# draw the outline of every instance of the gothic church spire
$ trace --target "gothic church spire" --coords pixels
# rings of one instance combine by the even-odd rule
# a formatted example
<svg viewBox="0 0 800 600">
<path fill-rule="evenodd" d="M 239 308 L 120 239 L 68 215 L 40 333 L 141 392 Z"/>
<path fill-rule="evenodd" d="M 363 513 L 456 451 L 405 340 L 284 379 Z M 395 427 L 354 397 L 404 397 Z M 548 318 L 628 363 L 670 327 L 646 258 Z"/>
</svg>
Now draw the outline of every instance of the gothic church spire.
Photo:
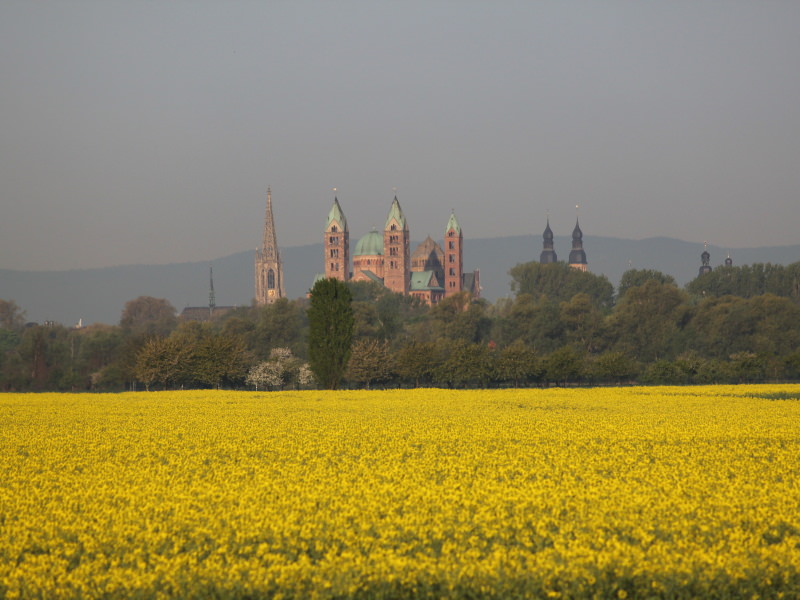
<svg viewBox="0 0 800 600">
<path fill-rule="evenodd" d="M 285 297 L 282 268 L 282 264 L 278 247 L 272 208 L 271 189 L 267 189 L 267 200 L 262 247 L 257 250 L 255 258 L 255 273 L 256 303 L 261 305 L 275 302 L 279 298 Z"/>
</svg>

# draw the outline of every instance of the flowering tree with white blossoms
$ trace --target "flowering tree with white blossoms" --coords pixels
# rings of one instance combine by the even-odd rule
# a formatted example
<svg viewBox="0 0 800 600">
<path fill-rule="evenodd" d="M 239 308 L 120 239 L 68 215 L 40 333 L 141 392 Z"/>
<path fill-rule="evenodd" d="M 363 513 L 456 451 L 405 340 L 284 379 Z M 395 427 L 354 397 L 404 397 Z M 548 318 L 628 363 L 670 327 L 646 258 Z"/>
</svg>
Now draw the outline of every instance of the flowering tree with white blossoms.
<svg viewBox="0 0 800 600">
<path fill-rule="evenodd" d="M 262 389 L 277 390 L 282 389 L 288 384 L 293 382 L 303 387 L 310 385 L 314 381 L 307 363 L 301 363 L 292 353 L 290 349 L 281 347 L 271 350 L 269 359 L 254 366 L 249 371 L 246 382 L 257 390 Z"/>
</svg>

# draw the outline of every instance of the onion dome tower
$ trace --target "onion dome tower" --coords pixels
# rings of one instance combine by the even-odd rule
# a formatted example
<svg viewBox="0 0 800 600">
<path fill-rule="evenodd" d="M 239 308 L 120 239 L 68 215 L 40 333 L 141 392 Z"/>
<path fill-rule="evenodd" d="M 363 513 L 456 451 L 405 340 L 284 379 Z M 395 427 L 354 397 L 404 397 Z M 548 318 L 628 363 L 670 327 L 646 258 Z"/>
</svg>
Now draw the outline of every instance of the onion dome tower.
<svg viewBox="0 0 800 600">
<path fill-rule="evenodd" d="M 390 290 L 407 296 L 410 288 L 410 238 L 408 224 L 397 199 L 395 195 L 385 224 L 384 233 L 384 285 Z"/>
<path fill-rule="evenodd" d="M 728 254 L 724 262 L 725 266 L 728 267 L 732 267 L 733 265 L 733 261 L 729 253 Z"/>
<path fill-rule="evenodd" d="M 545 264 L 554 263 L 558 261 L 557 255 L 554 249 L 554 236 L 549 224 L 549 216 L 547 219 L 547 224 L 543 234 L 543 249 L 540 255 L 540 263 Z"/>
<path fill-rule="evenodd" d="M 576 224 L 572 234 L 572 249 L 569 255 L 569 266 L 571 267 L 585 272 L 588 268 L 586 254 L 583 248 L 582 236 L 583 236 L 578 220 L 576 218 Z"/>
<path fill-rule="evenodd" d="M 350 279 L 349 265 L 350 261 L 349 244 L 349 231 L 346 218 L 338 202 L 339 198 L 335 197 L 333 205 L 329 212 L 324 236 L 325 258 L 325 277 L 346 281 Z"/>
<path fill-rule="evenodd" d="M 698 276 L 701 276 L 711 272 L 712 268 L 709 263 L 710 263 L 710 254 L 708 251 L 708 246 L 707 242 L 704 242 L 704 250 L 701 255 L 701 259 L 702 265 L 699 269 Z"/>
<path fill-rule="evenodd" d="M 444 278 L 445 292 L 445 298 L 463 291 L 463 233 L 453 211 L 452 211 L 445 230 L 445 274 Z"/>
<path fill-rule="evenodd" d="M 262 247 L 256 251 L 255 262 L 255 273 L 256 303 L 260 305 L 274 303 L 277 299 L 285 297 L 282 268 L 282 264 L 278 248 L 272 210 L 271 189 L 267 189 L 267 201 L 264 230 Z"/>
</svg>

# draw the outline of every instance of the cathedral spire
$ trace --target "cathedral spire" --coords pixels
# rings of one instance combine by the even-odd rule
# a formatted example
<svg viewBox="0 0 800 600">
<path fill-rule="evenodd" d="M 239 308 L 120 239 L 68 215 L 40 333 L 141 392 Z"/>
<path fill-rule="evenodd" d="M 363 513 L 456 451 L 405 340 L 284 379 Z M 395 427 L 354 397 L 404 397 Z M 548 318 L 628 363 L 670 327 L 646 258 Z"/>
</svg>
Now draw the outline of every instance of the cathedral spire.
<svg viewBox="0 0 800 600">
<path fill-rule="evenodd" d="M 699 269 L 698 276 L 700 276 L 711 272 L 712 268 L 710 265 L 710 254 L 708 251 L 708 243 L 704 241 L 704 250 L 701 255 L 701 261 L 702 265 Z"/>
<path fill-rule="evenodd" d="M 540 263 L 545 264 L 554 263 L 558 261 L 557 255 L 554 249 L 554 235 L 550 227 L 549 220 L 549 214 L 546 223 L 546 227 L 543 233 L 543 249 L 540 255 Z"/>
<path fill-rule="evenodd" d="M 405 295 L 409 294 L 410 284 L 410 244 L 409 227 L 398 200 L 395 195 L 386 221 L 384 231 L 384 285 L 391 291 Z"/>
<path fill-rule="evenodd" d="M 444 267 L 445 271 L 445 298 L 463 291 L 463 233 L 459 224 L 455 216 L 454 210 L 452 210 L 445 232 L 445 263 Z"/>
<path fill-rule="evenodd" d="M 324 237 L 325 265 L 325 277 L 347 282 L 350 278 L 350 265 L 349 232 L 347 221 L 343 211 L 338 201 L 339 197 L 335 196 L 333 204 L 328 214 Z"/>
<path fill-rule="evenodd" d="M 576 224 L 572 234 L 572 249 L 569 256 L 569 265 L 574 268 L 584 271 L 588 269 L 586 254 L 583 248 L 583 243 L 582 239 L 583 235 L 579 223 L 577 216 L 576 218 Z"/>
<path fill-rule="evenodd" d="M 282 264 L 278 247 L 272 207 L 271 188 L 268 187 L 265 220 L 262 247 L 257 250 L 255 260 L 255 274 L 256 300 L 257 304 L 273 303 L 277 299 L 285 296 L 283 280 Z"/>
</svg>

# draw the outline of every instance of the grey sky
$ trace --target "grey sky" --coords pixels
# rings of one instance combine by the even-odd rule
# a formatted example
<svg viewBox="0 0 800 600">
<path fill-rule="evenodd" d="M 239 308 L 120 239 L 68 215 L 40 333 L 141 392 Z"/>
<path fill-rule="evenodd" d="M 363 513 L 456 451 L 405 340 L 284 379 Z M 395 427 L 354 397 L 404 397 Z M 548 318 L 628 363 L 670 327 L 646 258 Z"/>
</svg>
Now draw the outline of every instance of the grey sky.
<svg viewBox="0 0 800 600">
<path fill-rule="evenodd" d="M 468 238 L 543 232 L 547 210 L 557 236 L 571 232 L 578 203 L 584 234 L 635 238 L 666 236 L 731 248 L 798 243 L 800 178 L 800 2 L 529 2 L 36 2 L 4 0 L 0 12 L 0 268 L 57 269 L 214 259 L 259 245 L 267 186 L 271 186 L 280 245 L 318 243 L 335 186 L 355 239 L 384 222 L 395 187 L 415 238 L 440 237 L 453 207 Z"/>
</svg>

